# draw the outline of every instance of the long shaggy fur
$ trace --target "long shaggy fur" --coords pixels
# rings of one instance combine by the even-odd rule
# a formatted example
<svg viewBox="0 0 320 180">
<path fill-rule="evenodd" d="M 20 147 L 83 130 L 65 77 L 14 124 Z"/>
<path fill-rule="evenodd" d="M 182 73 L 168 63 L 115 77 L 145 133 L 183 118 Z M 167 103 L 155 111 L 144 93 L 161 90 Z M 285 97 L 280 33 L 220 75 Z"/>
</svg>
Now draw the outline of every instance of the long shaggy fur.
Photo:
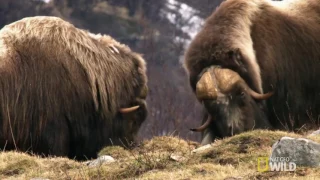
<svg viewBox="0 0 320 180">
<path fill-rule="evenodd" d="M 93 156 L 101 146 L 114 143 L 111 138 L 121 138 L 127 133 L 118 126 L 123 123 L 118 113 L 119 108 L 132 106 L 147 82 L 145 60 L 138 54 L 133 52 L 127 47 L 117 42 L 109 36 L 93 34 L 75 27 L 71 24 L 57 17 L 33 17 L 20 20 L 4 27 L 0 32 L 0 103 L 1 113 L 0 122 L 1 128 L 0 145 L 15 146 L 22 150 L 29 150 L 58 155 L 80 156 L 82 155 Z"/>
<path fill-rule="evenodd" d="M 261 93 L 272 91 L 272 86 L 276 93 L 271 99 L 267 101 L 267 107 L 265 110 L 272 125 L 277 128 L 287 128 L 291 129 L 300 127 L 307 122 L 318 121 L 320 112 L 320 85 L 319 81 L 320 73 L 320 0 L 286 0 L 279 2 L 264 0 L 225 0 L 207 20 L 203 28 L 195 38 L 186 52 L 185 67 L 189 74 L 191 87 L 194 91 L 197 82 L 202 71 L 213 65 L 217 65 L 231 69 L 239 73 L 251 88 Z M 229 54 L 237 50 L 241 52 L 242 57 L 242 61 L 236 64 L 230 59 Z"/>
</svg>

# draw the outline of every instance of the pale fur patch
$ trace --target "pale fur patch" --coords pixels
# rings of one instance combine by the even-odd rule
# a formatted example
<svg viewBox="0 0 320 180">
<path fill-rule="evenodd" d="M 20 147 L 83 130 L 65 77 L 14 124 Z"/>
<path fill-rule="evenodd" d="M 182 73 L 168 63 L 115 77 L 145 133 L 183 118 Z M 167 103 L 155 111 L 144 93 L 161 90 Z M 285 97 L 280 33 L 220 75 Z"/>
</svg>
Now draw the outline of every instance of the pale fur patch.
<svg viewBox="0 0 320 180">
<path fill-rule="evenodd" d="M 8 55 L 8 49 L 6 45 L 5 44 L 3 39 L 0 39 L 0 58 L 3 57 L 9 56 Z"/>
<path fill-rule="evenodd" d="M 5 39 L 0 38 L 0 68 L 3 70 L 1 71 L 6 71 L 8 67 L 4 68 L 1 67 L 4 67 L 8 64 L 8 62 L 9 60 L 14 57 L 14 54 L 15 52 L 13 48 L 9 46 L 7 46 L 7 44 L 5 40 Z M 1 30 L 0 33 L 1 35 Z"/>
<path fill-rule="evenodd" d="M 2 57 L 6 57 L 10 56 L 9 53 L 8 49 L 4 42 L 4 40 L 0 38 L 0 68 L 3 67 L 4 63 L 5 64 L 4 60 L 6 59 L 4 58 Z"/>
<path fill-rule="evenodd" d="M 302 4 L 306 3 L 305 1 L 297 0 L 289 0 L 275 1 L 269 0 L 269 3 L 273 6 L 281 9 L 286 11 L 291 10 L 295 10 L 290 7 L 296 7 L 297 5 L 302 3 Z"/>
</svg>

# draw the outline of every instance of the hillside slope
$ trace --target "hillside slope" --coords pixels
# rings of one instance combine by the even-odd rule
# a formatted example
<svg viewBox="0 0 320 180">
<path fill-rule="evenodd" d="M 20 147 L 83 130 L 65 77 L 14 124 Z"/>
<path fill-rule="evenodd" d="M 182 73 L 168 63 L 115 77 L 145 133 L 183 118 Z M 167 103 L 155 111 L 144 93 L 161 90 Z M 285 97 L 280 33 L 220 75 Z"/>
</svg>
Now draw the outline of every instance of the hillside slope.
<svg viewBox="0 0 320 180">
<path fill-rule="evenodd" d="M 26 179 L 37 178 L 60 179 L 130 179 L 134 178 L 139 179 L 210 179 L 271 179 L 312 179 L 316 177 L 320 177 L 320 169 L 299 167 L 295 172 L 257 172 L 257 158 L 269 156 L 272 144 L 283 136 L 298 137 L 303 137 L 300 135 L 278 131 L 263 131 L 259 130 L 245 133 L 221 140 L 215 142 L 211 148 L 196 153 L 192 152 L 199 144 L 194 142 L 183 140 L 177 137 L 167 137 L 169 136 L 155 137 L 142 143 L 140 147 L 134 149 L 129 151 L 119 147 L 108 147 L 103 149 L 99 155 L 111 155 L 117 161 L 110 163 L 95 167 L 86 166 L 87 162 L 78 162 L 64 158 L 41 158 L 17 152 L 0 152 L 0 179 Z M 312 137 L 314 141 L 320 142 L 320 137 Z"/>
</svg>

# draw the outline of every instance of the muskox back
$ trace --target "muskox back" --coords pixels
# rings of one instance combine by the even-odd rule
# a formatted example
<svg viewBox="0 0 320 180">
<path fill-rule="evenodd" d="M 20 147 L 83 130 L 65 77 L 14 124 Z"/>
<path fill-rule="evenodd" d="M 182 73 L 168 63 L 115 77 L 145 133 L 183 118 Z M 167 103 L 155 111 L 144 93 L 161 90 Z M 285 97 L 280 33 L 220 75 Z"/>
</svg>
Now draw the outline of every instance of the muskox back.
<svg viewBox="0 0 320 180">
<path fill-rule="evenodd" d="M 127 47 L 120 44 L 108 36 L 95 35 L 76 28 L 69 23 L 54 17 L 33 17 L 26 18 L 6 26 L 0 32 L 0 123 L 1 127 L 0 146 L 9 149 L 15 149 L 48 155 L 48 154 L 75 157 L 79 159 L 95 157 L 98 150 L 102 147 L 108 145 L 126 145 L 133 140 L 146 115 L 145 95 L 140 94 L 145 90 L 147 80 L 145 63 L 141 56 L 133 52 Z M 126 107 L 140 105 L 140 109 L 125 115 L 118 112 L 120 108 Z"/>
</svg>

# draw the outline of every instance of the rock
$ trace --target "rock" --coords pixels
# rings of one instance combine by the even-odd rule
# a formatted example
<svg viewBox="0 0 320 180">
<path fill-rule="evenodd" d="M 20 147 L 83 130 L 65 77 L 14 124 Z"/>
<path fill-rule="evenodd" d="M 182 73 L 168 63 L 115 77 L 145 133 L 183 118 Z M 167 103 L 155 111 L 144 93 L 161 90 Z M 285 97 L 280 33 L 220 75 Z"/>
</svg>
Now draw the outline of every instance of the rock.
<svg viewBox="0 0 320 180">
<path fill-rule="evenodd" d="M 244 178 L 241 177 L 228 177 L 223 180 L 240 180 Z"/>
<path fill-rule="evenodd" d="M 320 167 L 320 144 L 308 139 L 302 138 L 300 138 L 282 137 L 281 139 L 272 146 L 272 153 L 270 157 L 271 160 L 277 159 L 281 161 L 281 159 L 287 161 L 293 162 L 298 166 Z"/>
<path fill-rule="evenodd" d="M 183 162 L 187 161 L 187 158 L 184 157 L 179 155 L 173 154 L 170 156 L 170 160 L 171 159 L 178 162 Z"/>
<path fill-rule="evenodd" d="M 318 130 L 317 130 L 308 135 L 308 136 L 312 136 L 319 135 L 320 133 L 320 129 Z"/>
<path fill-rule="evenodd" d="M 192 150 L 192 153 L 196 153 L 204 151 L 213 147 L 213 145 L 209 144 L 202 146 L 196 149 Z"/>
<path fill-rule="evenodd" d="M 107 155 L 103 155 L 92 161 L 86 162 L 86 165 L 90 167 L 102 166 L 100 165 L 104 164 L 107 164 L 115 162 L 115 159 L 112 157 Z"/>
</svg>

